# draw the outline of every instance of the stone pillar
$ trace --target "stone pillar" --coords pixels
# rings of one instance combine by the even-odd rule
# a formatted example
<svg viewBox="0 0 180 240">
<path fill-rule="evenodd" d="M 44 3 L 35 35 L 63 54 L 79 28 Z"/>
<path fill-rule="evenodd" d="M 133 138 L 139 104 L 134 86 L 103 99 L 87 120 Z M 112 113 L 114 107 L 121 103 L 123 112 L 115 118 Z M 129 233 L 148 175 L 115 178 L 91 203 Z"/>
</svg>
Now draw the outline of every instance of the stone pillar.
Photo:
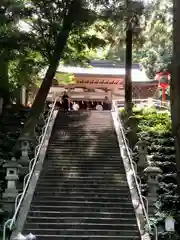
<svg viewBox="0 0 180 240">
<path fill-rule="evenodd" d="M 16 160 L 14 157 L 11 160 L 6 162 L 3 166 L 6 170 L 6 178 L 5 178 L 7 181 L 7 187 L 4 192 L 2 198 L 3 196 L 3 201 L 4 211 L 7 213 L 12 214 L 14 211 L 14 205 L 16 197 L 18 193 L 18 191 L 16 187 L 16 183 L 19 178 L 18 175 L 18 171 L 21 166 Z"/>
<path fill-rule="evenodd" d="M 153 216 L 154 210 L 155 209 L 154 205 L 157 199 L 158 182 L 158 175 L 162 173 L 162 170 L 158 167 L 152 166 L 148 166 L 144 171 L 145 174 L 147 174 L 148 180 L 148 205 L 149 211 L 148 211 L 150 216 Z"/>
<path fill-rule="evenodd" d="M 112 90 L 110 88 L 108 91 L 108 98 L 111 103 L 112 100 Z"/>
<path fill-rule="evenodd" d="M 21 105 L 24 105 L 25 107 L 26 101 L 26 89 L 23 85 L 21 88 L 20 95 L 20 101 Z"/>
<path fill-rule="evenodd" d="M 30 159 L 29 157 L 30 149 L 30 143 L 27 141 L 22 141 L 21 144 L 21 156 L 19 160 L 19 162 L 22 167 L 20 171 L 20 175 L 23 176 L 25 176 L 28 172 L 29 163 Z"/>
<path fill-rule="evenodd" d="M 69 97 L 69 112 L 71 109 L 70 110 L 70 105 L 71 93 L 71 89 L 69 85 L 68 86 L 67 93 Z"/>
<path fill-rule="evenodd" d="M 2 208 L 2 198 L 1 197 L 2 197 L 0 193 L 0 219 L 1 217 L 2 219 L 3 212 L 4 212 Z M 0 160 L 0 169 L 2 166 L 4 161 L 1 159 Z M 0 192 L 1 194 L 3 189 L 2 188 L 1 182 L 0 185 Z M 0 170 L 0 175 L 2 173 Z"/>
<path fill-rule="evenodd" d="M 127 123 L 125 125 L 126 128 L 129 128 L 129 131 L 127 133 L 127 137 L 129 141 L 129 147 L 132 149 L 134 149 L 135 146 L 138 141 L 137 134 L 137 121 L 135 116 L 130 116 L 128 119 Z"/>
<path fill-rule="evenodd" d="M 148 164 L 147 163 L 147 143 L 144 141 L 140 141 L 138 144 L 138 152 L 139 158 L 138 165 L 138 169 L 139 169 L 141 170 L 139 171 L 144 170 L 145 166 L 146 168 Z"/>
<path fill-rule="evenodd" d="M 109 110 L 111 110 L 112 106 L 112 91 L 114 90 L 110 89 L 109 88 L 108 93 L 109 106 Z"/>
<path fill-rule="evenodd" d="M 2 113 L 3 107 L 3 98 L 0 98 L 0 115 Z"/>
</svg>

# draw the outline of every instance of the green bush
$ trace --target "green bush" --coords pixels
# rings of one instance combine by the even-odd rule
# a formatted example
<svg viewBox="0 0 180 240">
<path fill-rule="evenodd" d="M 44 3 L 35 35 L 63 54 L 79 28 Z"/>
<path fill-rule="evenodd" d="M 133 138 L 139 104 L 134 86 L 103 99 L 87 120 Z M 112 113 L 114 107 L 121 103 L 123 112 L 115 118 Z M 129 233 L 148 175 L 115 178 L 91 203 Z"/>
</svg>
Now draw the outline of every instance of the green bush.
<svg viewBox="0 0 180 240">
<path fill-rule="evenodd" d="M 171 132 L 171 120 L 169 114 L 167 113 L 158 112 L 156 109 L 152 108 L 145 108 L 138 111 L 135 109 L 134 113 L 136 117 L 138 125 L 138 131 L 140 132 L 144 132 L 157 133 L 159 134 L 164 133 L 162 134 L 167 133 Z"/>
</svg>

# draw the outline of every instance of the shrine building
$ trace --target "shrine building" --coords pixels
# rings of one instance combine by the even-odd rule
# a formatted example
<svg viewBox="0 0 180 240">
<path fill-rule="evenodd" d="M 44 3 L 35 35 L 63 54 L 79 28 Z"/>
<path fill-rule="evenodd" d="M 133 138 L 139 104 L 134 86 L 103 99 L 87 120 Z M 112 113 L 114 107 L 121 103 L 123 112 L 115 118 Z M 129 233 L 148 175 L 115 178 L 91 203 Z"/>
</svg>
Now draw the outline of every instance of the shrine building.
<svg viewBox="0 0 180 240">
<path fill-rule="evenodd" d="M 66 89 L 69 96 L 72 101 L 76 101 L 78 104 L 84 102 L 91 102 L 96 104 L 101 102 L 108 101 L 110 104 L 112 100 L 124 100 L 124 89 L 125 69 L 124 64 L 118 63 L 114 63 L 113 61 L 99 60 L 90 61 L 90 67 L 59 66 L 57 73 L 68 74 L 73 74 L 73 82 L 69 84 L 64 84 L 60 81 L 55 78 L 53 82 L 51 89 L 50 88 L 49 98 L 53 92 L 57 95 L 61 96 Z M 132 76 L 133 94 L 133 98 L 140 99 L 148 98 L 153 96 L 157 92 L 158 85 L 157 81 L 152 80 L 148 79 L 144 68 L 139 64 L 132 64 Z"/>
</svg>

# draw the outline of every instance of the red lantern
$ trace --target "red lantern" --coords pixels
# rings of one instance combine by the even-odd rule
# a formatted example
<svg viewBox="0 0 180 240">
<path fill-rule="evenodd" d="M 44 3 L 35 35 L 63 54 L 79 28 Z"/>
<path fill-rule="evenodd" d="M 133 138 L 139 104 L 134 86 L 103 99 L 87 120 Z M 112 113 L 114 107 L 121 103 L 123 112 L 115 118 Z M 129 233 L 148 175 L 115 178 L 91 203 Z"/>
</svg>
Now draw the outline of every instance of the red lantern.
<svg viewBox="0 0 180 240">
<path fill-rule="evenodd" d="M 170 79 L 171 79 L 171 76 L 169 72 L 165 71 L 164 72 L 160 72 L 156 74 L 155 79 L 155 81 L 156 79 L 159 83 L 158 87 L 162 89 L 162 100 L 163 102 L 166 101 L 166 89 L 168 88 Z"/>
</svg>

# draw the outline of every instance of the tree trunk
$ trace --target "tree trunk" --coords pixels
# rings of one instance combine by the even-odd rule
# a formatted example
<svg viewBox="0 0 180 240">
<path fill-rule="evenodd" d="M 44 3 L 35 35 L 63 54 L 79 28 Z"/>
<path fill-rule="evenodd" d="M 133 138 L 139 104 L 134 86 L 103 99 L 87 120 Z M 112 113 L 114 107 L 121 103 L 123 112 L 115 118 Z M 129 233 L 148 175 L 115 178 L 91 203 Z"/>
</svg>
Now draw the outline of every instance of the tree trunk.
<svg viewBox="0 0 180 240">
<path fill-rule="evenodd" d="M 172 69 L 171 90 L 171 109 L 172 125 L 172 129 L 175 142 L 176 154 L 177 177 L 178 190 L 179 196 L 180 194 L 180 27 L 179 29 L 180 16 L 179 11 L 180 13 L 180 1 L 178 0 L 173 0 L 173 13 L 174 17 L 173 22 L 173 54 Z"/>
<path fill-rule="evenodd" d="M 0 55 L 0 95 L 3 99 L 3 105 L 7 105 L 9 102 L 10 95 L 9 92 L 9 82 L 8 69 L 9 61 L 7 60 L 7 56 L 2 56 L 5 54 L 1 54 L 3 55 Z"/>
<path fill-rule="evenodd" d="M 42 112 L 44 107 L 44 104 L 50 88 L 52 84 L 52 81 L 55 75 L 57 68 L 58 67 L 60 58 L 68 39 L 72 26 L 73 22 L 71 18 L 69 16 L 70 12 L 65 20 L 61 31 L 58 36 L 56 44 L 52 58 L 50 61 L 50 64 L 39 90 L 36 96 L 31 109 L 30 116 L 25 124 L 24 128 L 21 134 L 21 136 L 33 137 L 34 133 L 35 127 L 37 123 L 37 120 Z"/>
<path fill-rule="evenodd" d="M 132 29 L 128 29 L 126 32 L 126 54 L 125 71 L 125 111 L 127 114 L 127 116 L 131 116 L 132 114 L 132 81 L 131 77 L 132 61 Z"/>
</svg>

